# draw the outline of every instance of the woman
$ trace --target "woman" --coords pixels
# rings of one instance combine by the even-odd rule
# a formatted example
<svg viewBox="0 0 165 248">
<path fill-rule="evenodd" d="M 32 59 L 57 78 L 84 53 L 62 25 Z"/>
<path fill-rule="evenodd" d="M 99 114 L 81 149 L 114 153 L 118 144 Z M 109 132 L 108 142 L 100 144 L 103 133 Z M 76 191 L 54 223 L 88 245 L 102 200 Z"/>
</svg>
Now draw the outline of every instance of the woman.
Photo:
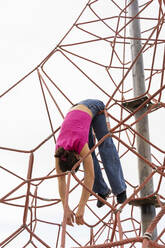
<svg viewBox="0 0 165 248">
<path fill-rule="evenodd" d="M 56 166 L 57 174 L 67 171 L 71 171 L 75 163 L 82 157 L 86 156 L 94 145 L 94 141 L 93 130 L 98 141 L 108 133 L 105 116 L 103 112 L 100 115 L 100 111 L 104 110 L 105 106 L 102 101 L 94 99 L 88 99 L 83 101 L 82 101 L 72 107 L 66 116 L 63 123 L 57 140 L 55 158 L 56 156 Z M 126 198 L 126 186 L 118 154 L 114 144 L 112 138 L 108 136 L 99 146 L 99 152 L 109 182 L 112 190 L 113 194 L 117 196 L 117 202 L 120 203 L 124 202 Z M 102 175 L 98 160 L 94 152 L 88 155 L 83 161 L 84 171 L 84 184 L 90 189 L 106 200 L 111 191 L 105 182 Z M 83 216 L 86 203 L 90 195 L 88 191 L 83 188 L 81 197 L 76 215 L 76 224 L 84 224 Z M 66 187 L 65 176 L 58 177 L 60 196 L 64 207 L 65 189 Z M 73 225 L 74 220 L 72 211 L 69 209 L 67 224 Z M 101 208 L 104 204 L 98 200 L 96 205 Z"/>
</svg>

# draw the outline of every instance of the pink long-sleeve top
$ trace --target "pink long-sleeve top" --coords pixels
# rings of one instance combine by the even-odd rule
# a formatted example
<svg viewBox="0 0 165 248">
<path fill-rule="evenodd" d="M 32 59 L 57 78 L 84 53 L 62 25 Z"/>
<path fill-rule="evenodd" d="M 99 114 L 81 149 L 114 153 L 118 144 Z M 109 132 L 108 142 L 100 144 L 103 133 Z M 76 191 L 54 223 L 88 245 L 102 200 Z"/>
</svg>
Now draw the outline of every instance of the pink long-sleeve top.
<svg viewBox="0 0 165 248">
<path fill-rule="evenodd" d="M 56 147 L 56 151 L 59 147 L 63 147 L 66 150 L 71 151 L 76 151 L 79 155 L 81 151 L 84 146 L 88 141 L 89 130 L 92 118 L 89 114 L 83 111 L 79 110 L 73 110 L 69 112 L 68 112 L 62 124 L 59 135 L 57 139 Z"/>
</svg>

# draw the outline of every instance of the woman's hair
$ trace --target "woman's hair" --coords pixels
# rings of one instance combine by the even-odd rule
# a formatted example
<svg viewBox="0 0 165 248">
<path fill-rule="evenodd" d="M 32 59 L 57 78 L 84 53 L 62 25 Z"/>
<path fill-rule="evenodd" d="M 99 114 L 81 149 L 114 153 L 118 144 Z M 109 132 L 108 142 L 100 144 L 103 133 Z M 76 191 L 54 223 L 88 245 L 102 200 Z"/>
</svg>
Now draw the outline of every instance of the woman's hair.
<svg viewBox="0 0 165 248">
<path fill-rule="evenodd" d="M 58 157 L 59 159 L 59 165 L 62 172 L 71 171 L 73 167 L 73 166 L 80 160 L 76 158 L 75 153 L 74 151 L 68 151 L 63 148 L 64 147 L 59 147 L 55 153 L 55 157 Z M 79 165 L 75 170 L 77 172 L 78 168 L 79 170 Z"/>
</svg>

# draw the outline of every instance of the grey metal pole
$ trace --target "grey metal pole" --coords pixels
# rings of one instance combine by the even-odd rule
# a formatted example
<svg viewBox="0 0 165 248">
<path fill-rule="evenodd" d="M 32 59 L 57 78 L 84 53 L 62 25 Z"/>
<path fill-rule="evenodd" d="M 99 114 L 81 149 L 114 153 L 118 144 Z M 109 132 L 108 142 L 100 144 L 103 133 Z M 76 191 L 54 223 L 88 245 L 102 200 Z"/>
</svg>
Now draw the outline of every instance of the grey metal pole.
<svg viewBox="0 0 165 248">
<path fill-rule="evenodd" d="M 141 53 L 132 69 L 133 79 L 134 97 L 138 97 L 146 93 L 145 86 L 144 71 L 143 60 L 143 56 Z M 142 47 L 140 37 L 141 39 L 141 34 L 140 23 L 139 19 L 135 18 L 130 24 L 130 36 L 134 39 L 131 39 L 131 44 L 132 62 L 137 57 Z M 141 212 L 142 230 L 144 235 L 147 228 L 151 221 L 156 215 L 155 206 L 150 204 L 146 205 L 141 205 Z M 151 161 L 151 156 L 150 145 L 141 138 L 137 136 L 137 151 L 145 158 Z M 148 116 L 146 116 L 136 124 L 136 131 L 149 140 L 149 133 Z M 138 163 L 139 177 L 140 185 L 146 177 L 150 174 L 152 170 L 142 159 L 138 158 Z M 138 0 L 129 0 L 130 5 L 129 8 L 129 16 L 132 18 L 136 16 L 139 11 Z M 140 193 L 142 198 L 143 197 L 153 193 L 153 180 L 150 180 L 148 184 L 142 189 Z M 146 107 L 145 106 L 134 115 L 136 120 L 142 115 L 146 112 Z M 157 235 L 157 230 L 155 230 L 152 238 L 155 239 Z"/>
</svg>

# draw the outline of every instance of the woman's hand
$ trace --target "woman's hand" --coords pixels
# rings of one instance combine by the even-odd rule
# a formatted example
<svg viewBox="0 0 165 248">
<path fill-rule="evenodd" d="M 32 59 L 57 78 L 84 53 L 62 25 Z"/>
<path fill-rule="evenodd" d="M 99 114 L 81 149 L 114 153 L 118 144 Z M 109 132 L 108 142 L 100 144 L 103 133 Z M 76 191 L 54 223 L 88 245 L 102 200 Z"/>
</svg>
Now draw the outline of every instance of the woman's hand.
<svg viewBox="0 0 165 248">
<path fill-rule="evenodd" d="M 83 208 L 79 208 L 77 212 L 75 218 L 77 226 L 78 225 L 82 225 L 84 224 L 84 220 L 83 218 L 84 214 L 84 210 Z M 68 210 L 67 219 L 66 224 L 72 226 L 73 226 L 74 222 L 74 214 L 69 208 Z"/>
<path fill-rule="evenodd" d="M 76 224 L 79 225 L 83 225 L 84 223 L 84 218 L 83 220 L 84 212 L 84 208 L 79 208 L 76 214 Z"/>
<path fill-rule="evenodd" d="M 66 224 L 72 226 L 73 226 L 74 220 L 74 216 L 73 212 L 69 209 L 68 210 L 67 219 Z"/>
</svg>

